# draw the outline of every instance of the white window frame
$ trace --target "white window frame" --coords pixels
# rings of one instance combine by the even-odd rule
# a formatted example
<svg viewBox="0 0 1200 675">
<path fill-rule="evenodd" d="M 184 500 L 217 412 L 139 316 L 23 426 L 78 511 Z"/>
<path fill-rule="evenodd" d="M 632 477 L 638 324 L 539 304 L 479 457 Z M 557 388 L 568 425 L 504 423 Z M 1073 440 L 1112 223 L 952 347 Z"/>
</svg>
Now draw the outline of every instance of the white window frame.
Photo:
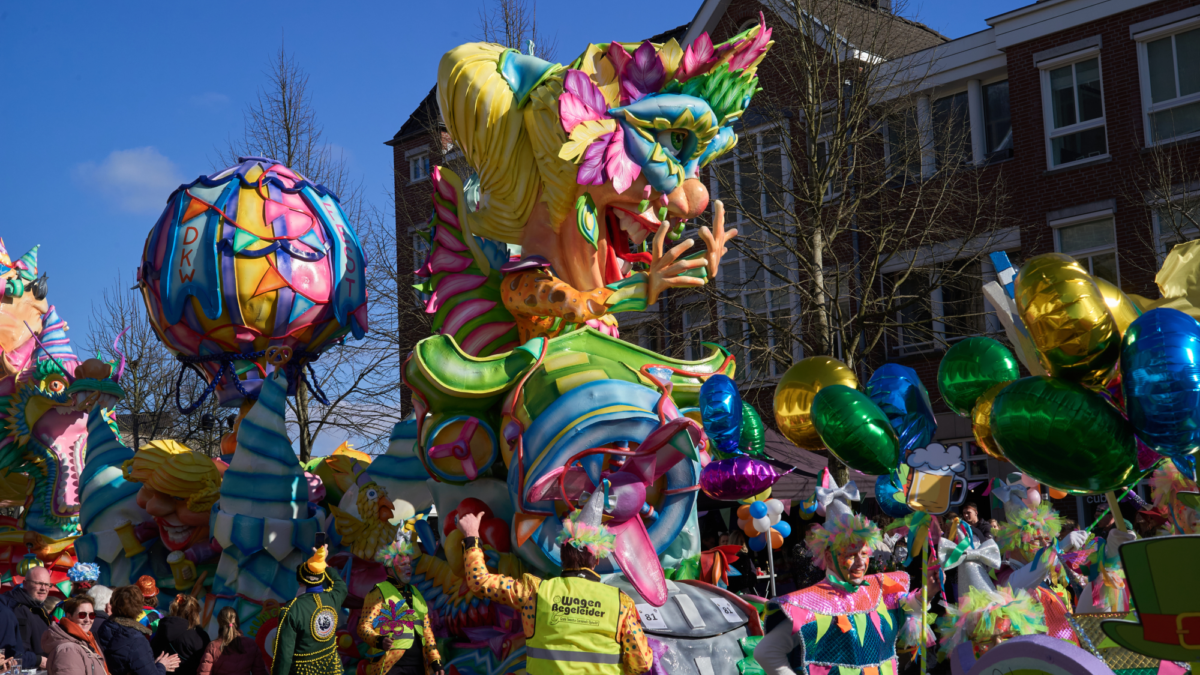
<svg viewBox="0 0 1200 675">
<path fill-rule="evenodd" d="M 697 296 L 691 303 L 684 304 L 679 308 L 681 325 L 683 329 L 683 333 L 686 337 L 682 358 L 688 361 L 697 361 L 705 357 L 704 349 L 701 344 L 704 340 L 704 336 L 692 336 L 695 332 L 694 327 L 711 326 L 712 318 L 705 301 Z M 690 321 L 691 311 L 702 311 L 705 316 L 703 321 L 695 323 Z"/>
<path fill-rule="evenodd" d="M 1099 47 L 1093 47 L 1037 63 L 1040 72 L 1043 108 L 1043 121 L 1047 169 L 1056 169 L 1076 166 L 1109 158 L 1111 154 L 1110 146 L 1107 136 L 1107 115 L 1103 79 L 1103 67 Z M 1095 119 L 1079 122 L 1056 129 L 1053 125 L 1053 104 L 1051 90 L 1050 71 L 1073 65 L 1096 58 L 1099 75 L 1102 115 Z M 1054 164 L 1053 151 L 1053 140 L 1058 138 L 1093 129 L 1103 126 L 1105 134 L 1105 153 L 1059 164 Z M 1078 87 L 1073 67 L 1072 74 L 1076 103 L 1075 108 L 1077 118 L 1079 113 Z"/>
<path fill-rule="evenodd" d="M 840 158 L 833 158 L 831 154 L 832 140 L 835 134 L 836 124 L 833 117 L 837 114 L 836 110 L 832 113 L 822 114 L 816 137 L 816 144 L 820 150 L 824 152 L 826 164 L 833 162 L 840 164 Z M 829 202 L 834 200 L 841 196 L 841 191 L 834 192 L 835 183 L 839 185 L 841 184 L 832 177 L 826 186 L 822 201 Z M 827 128 L 826 119 L 832 121 Z"/>
<path fill-rule="evenodd" d="M 1089 258 L 1110 252 L 1114 253 L 1114 258 L 1117 271 L 1117 285 L 1119 285 L 1121 275 L 1119 249 L 1117 242 L 1116 232 L 1115 213 L 1113 209 L 1105 209 L 1100 211 L 1070 217 L 1052 221 L 1049 224 L 1053 231 L 1054 246 L 1056 252 L 1064 253 L 1078 260 L 1080 257 Z M 1061 242 L 1061 229 L 1065 227 L 1098 221 L 1108 219 L 1113 231 L 1113 244 L 1070 252 L 1063 252 Z M 1086 270 L 1089 274 L 1093 273 L 1092 265 L 1089 259 L 1086 266 Z"/>
<path fill-rule="evenodd" d="M 958 88 L 944 92 L 939 91 L 936 99 L 930 97 L 930 124 L 933 125 L 933 119 L 936 112 L 936 106 L 940 101 L 960 95 L 965 93 L 968 113 L 966 120 L 966 144 L 971 145 L 971 152 L 967 154 L 960 168 L 969 168 L 973 166 L 974 143 L 971 134 L 972 130 L 970 116 L 970 109 L 972 97 L 969 88 Z M 935 147 L 935 165 L 939 170 L 945 166 L 941 161 L 941 157 L 936 154 L 936 136 L 937 130 L 930 127 L 934 133 Z"/>
<path fill-rule="evenodd" d="M 782 188 L 784 192 L 784 208 L 760 217 L 771 218 L 790 212 L 793 202 L 791 191 L 791 168 L 787 153 L 782 145 L 790 138 L 787 124 L 765 124 L 739 134 L 738 142 L 739 146 L 753 138 L 756 161 L 759 167 L 763 166 L 762 156 L 764 152 L 778 148 L 780 151 Z M 740 155 L 746 153 L 740 153 L 736 147 L 733 151 L 711 163 L 710 180 L 710 193 L 717 199 L 727 199 L 719 186 L 717 166 L 732 165 L 734 199 L 739 208 L 731 209 L 726 204 L 726 225 L 733 224 L 746 220 L 746 216 L 741 206 Z M 760 213 L 764 213 L 769 202 L 764 183 L 760 180 Z M 763 145 L 764 135 L 777 130 L 780 144 Z"/>
<path fill-rule="evenodd" d="M 1002 327 L 998 325 L 994 310 L 989 311 L 990 305 L 985 296 L 983 307 L 983 332 L 975 335 L 961 335 L 949 336 L 946 328 L 943 298 L 943 284 L 930 290 L 930 307 L 932 339 L 920 342 L 906 343 L 903 336 L 904 326 L 897 326 L 897 343 L 894 348 L 898 355 L 904 356 L 937 352 L 944 349 L 943 345 L 950 345 L 961 340 L 980 335 L 988 335 L 1002 332 Z M 984 255 L 978 259 L 980 272 L 980 286 L 995 279 L 995 273 L 988 257 Z M 898 322 L 903 321 L 898 310 L 895 317 Z M 932 285 L 933 279 L 929 277 L 928 281 Z M 881 279 L 881 284 L 886 284 L 886 280 Z"/>
<path fill-rule="evenodd" d="M 423 145 L 406 151 L 405 156 L 409 166 L 409 185 L 428 179 L 432 169 L 430 155 L 430 149 L 428 144 Z M 423 168 L 424 170 L 424 175 L 418 175 L 415 170 L 419 167 L 422 160 L 424 160 Z"/>
<path fill-rule="evenodd" d="M 1200 136 L 1200 131 L 1173 137 L 1156 140 L 1152 137 L 1151 115 L 1178 107 L 1200 102 L 1200 91 L 1157 103 L 1153 103 L 1151 98 L 1148 44 L 1164 38 L 1172 38 L 1172 48 L 1174 57 L 1176 93 L 1179 89 L 1178 79 L 1179 63 L 1175 48 L 1174 35 L 1200 28 L 1200 15 L 1166 26 L 1142 32 L 1133 36 L 1137 47 L 1145 145 L 1149 147 L 1164 143 L 1171 143 Z"/>
<path fill-rule="evenodd" d="M 1191 230 L 1192 239 L 1181 240 L 1175 237 L 1173 233 L 1169 236 L 1164 236 L 1161 226 L 1162 211 L 1163 211 L 1161 202 L 1154 202 L 1149 204 L 1151 208 L 1155 250 L 1157 265 L 1161 266 L 1169 251 L 1168 246 L 1172 246 L 1189 241 L 1200 239 L 1200 229 Z M 1200 194 L 1194 195 L 1186 194 L 1176 198 L 1179 202 L 1192 203 L 1192 208 L 1200 212 Z M 1189 232 L 1185 231 L 1183 236 L 1188 236 Z"/>
</svg>

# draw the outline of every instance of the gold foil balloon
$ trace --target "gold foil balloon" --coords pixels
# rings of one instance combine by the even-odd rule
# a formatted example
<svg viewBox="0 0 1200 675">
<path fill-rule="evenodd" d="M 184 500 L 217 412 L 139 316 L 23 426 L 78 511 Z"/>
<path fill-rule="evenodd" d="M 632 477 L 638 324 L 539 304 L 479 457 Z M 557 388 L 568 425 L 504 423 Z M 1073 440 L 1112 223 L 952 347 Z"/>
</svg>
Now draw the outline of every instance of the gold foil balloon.
<svg viewBox="0 0 1200 675">
<path fill-rule="evenodd" d="M 1129 296 L 1124 293 L 1119 287 L 1101 278 L 1093 277 L 1116 324 L 1119 333 L 1123 336 L 1131 323 L 1143 313 Z"/>
<path fill-rule="evenodd" d="M 784 374 L 777 386 L 774 399 L 776 420 L 782 434 L 798 446 L 811 450 L 823 448 L 823 443 L 813 424 L 811 410 L 813 398 L 822 387 L 837 384 L 857 389 L 858 381 L 853 371 L 842 362 L 827 356 L 816 356 L 799 360 Z"/>
<path fill-rule="evenodd" d="M 973 434 L 977 442 L 987 455 L 998 460 L 1007 461 L 1002 450 L 992 435 L 990 418 L 993 406 L 993 402 L 997 394 L 1011 383 L 1011 381 L 994 385 L 982 394 L 977 400 L 971 414 Z"/>
<path fill-rule="evenodd" d="M 1119 356 L 1120 336 L 1117 325 L 1095 280 L 1069 255 L 1050 253 L 1032 257 L 1021 269 L 1015 281 L 1016 302 L 1022 319 L 1038 352 L 1040 361 L 1050 376 L 1090 386 L 1100 386 L 1110 374 Z"/>
</svg>

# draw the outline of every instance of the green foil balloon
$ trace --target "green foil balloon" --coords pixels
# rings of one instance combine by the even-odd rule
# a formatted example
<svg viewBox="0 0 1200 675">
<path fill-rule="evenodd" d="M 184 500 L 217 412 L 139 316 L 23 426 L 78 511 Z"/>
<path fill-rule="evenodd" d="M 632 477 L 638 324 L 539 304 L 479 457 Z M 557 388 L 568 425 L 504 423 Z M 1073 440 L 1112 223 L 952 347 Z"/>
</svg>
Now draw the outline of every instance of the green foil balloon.
<svg viewBox="0 0 1200 675">
<path fill-rule="evenodd" d="M 850 467 L 871 475 L 886 475 L 896 469 L 898 457 L 899 441 L 886 415 L 862 392 L 843 385 L 827 385 L 817 392 L 812 404 L 813 423 L 822 441 L 832 453 Z"/>
<path fill-rule="evenodd" d="M 1007 386 L 994 397 L 991 416 L 992 436 L 1004 452 L 1004 456 L 1018 468 L 1040 482 L 1071 494 L 1090 494 L 1111 491 L 1129 484 L 1138 478 L 1136 441 L 1132 428 L 1116 410 L 1098 395 L 1075 383 L 1041 376 L 1022 378 Z"/>
<path fill-rule="evenodd" d="M 740 445 L 743 451 L 754 456 L 763 456 L 765 448 L 765 435 L 764 426 L 760 416 L 752 405 L 742 400 L 742 424 L 740 438 Z"/>
<path fill-rule="evenodd" d="M 1018 363 L 1009 349 L 994 339 L 983 337 L 971 337 L 956 343 L 945 353 L 938 371 L 938 388 L 944 400 L 951 409 L 961 416 L 969 416 L 977 400 L 989 389 L 998 384 L 1019 379 Z"/>
</svg>

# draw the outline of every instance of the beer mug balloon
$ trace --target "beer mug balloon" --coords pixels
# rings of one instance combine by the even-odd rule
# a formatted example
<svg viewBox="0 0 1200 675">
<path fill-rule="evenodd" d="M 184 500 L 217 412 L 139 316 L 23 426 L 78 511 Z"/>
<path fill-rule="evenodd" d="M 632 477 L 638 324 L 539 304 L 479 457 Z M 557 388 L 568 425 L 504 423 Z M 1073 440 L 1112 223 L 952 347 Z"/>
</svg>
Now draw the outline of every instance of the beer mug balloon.
<svg viewBox="0 0 1200 675">
<path fill-rule="evenodd" d="M 958 446 L 945 447 L 937 443 L 911 451 L 906 461 L 911 470 L 906 499 L 909 508 L 935 515 L 946 513 L 951 507 L 964 503 L 968 487 L 964 478 L 965 464 L 962 459 L 962 449 Z"/>
</svg>

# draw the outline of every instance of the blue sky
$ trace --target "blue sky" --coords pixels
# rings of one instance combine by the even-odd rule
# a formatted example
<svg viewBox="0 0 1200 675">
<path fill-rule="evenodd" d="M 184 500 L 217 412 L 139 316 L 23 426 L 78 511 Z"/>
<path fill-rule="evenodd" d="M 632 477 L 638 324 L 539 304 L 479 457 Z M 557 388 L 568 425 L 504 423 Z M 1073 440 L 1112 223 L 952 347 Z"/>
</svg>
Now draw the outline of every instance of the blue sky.
<svg viewBox="0 0 1200 675">
<path fill-rule="evenodd" d="M 391 150 L 385 145 L 434 83 L 439 56 L 455 45 L 477 38 L 480 0 L 317 3 L 300 0 L 293 2 L 217 4 L 128 2 L 2 3 L 0 9 L 0 184 L 7 206 L 0 222 L 0 233 L 14 257 L 41 243 L 40 268 L 51 275 L 51 299 L 79 342 L 86 332 L 92 304 L 118 275 L 130 286 L 146 234 L 177 184 L 214 170 L 219 148 L 242 131 L 242 111 L 265 80 L 263 73 L 282 40 L 310 75 L 310 87 L 328 141 L 344 151 L 352 171 L 362 180 L 368 198 L 381 206 L 392 179 Z M 588 42 L 634 41 L 690 21 L 700 1 L 611 0 L 605 4 L 542 1 L 537 9 L 542 28 L 557 37 L 560 59 L 570 59 Z M 987 28 L 983 19 L 1028 3 L 1024 1 L 918 0 L 905 14 L 953 38 Z"/>
<path fill-rule="evenodd" d="M 449 48 L 477 37 L 477 14 L 483 2 L 403 2 L 310 3 L 240 3 L 234 6 L 181 3 L 5 3 L 0 6 L 0 182 L 8 205 L 0 224 L 0 233 L 14 257 L 41 243 L 41 267 L 51 275 L 51 298 L 79 341 L 86 330 L 92 302 L 119 273 L 129 282 L 140 258 L 144 237 L 175 186 L 216 168 L 217 148 L 242 131 L 242 109 L 254 99 L 268 61 L 283 40 L 310 75 L 310 87 L 329 142 L 342 149 L 371 199 L 381 203 L 392 180 L 391 151 L 384 145 L 434 83 L 438 58 Z M 543 26 L 558 38 L 560 59 L 570 58 L 589 41 L 635 40 L 690 21 L 700 3 L 613 0 L 603 5 L 543 1 L 537 8 Z M 984 18 L 1026 3 L 1007 0 L 978 3 L 955 0 L 925 0 L 906 13 L 953 38 L 985 28 Z"/>
</svg>

